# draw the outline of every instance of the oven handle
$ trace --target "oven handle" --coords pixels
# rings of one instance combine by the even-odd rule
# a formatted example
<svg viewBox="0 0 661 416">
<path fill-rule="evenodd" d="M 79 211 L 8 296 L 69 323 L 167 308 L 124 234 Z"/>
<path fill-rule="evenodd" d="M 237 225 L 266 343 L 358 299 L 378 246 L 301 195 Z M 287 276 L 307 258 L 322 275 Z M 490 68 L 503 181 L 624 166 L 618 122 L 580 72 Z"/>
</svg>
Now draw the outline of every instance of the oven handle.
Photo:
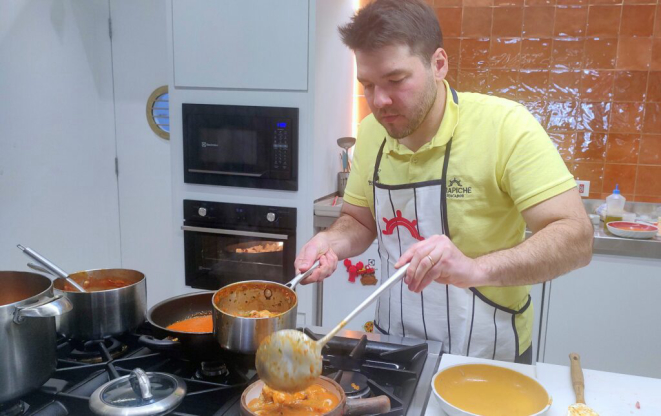
<svg viewBox="0 0 661 416">
<path fill-rule="evenodd" d="M 205 173 L 223 175 L 234 176 L 257 177 L 261 177 L 265 174 L 263 173 L 254 174 L 250 173 L 233 172 L 227 171 L 204 170 L 194 169 L 188 169 L 189 172 L 194 173 Z"/>
<path fill-rule="evenodd" d="M 248 237 L 271 238 L 286 240 L 288 239 L 288 235 L 284 234 L 280 234 L 264 233 L 248 231 L 241 231 L 224 229 L 201 227 L 183 226 L 180 228 L 184 231 L 203 232 L 208 233 L 229 235 L 244 236 Z"/>
</svg>

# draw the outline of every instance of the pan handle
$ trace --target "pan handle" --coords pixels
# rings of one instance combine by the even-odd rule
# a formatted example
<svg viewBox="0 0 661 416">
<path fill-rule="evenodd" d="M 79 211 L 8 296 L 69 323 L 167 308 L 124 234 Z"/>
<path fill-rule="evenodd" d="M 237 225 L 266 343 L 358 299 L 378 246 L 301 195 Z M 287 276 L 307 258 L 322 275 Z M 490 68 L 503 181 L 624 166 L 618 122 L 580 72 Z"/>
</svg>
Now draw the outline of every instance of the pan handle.
<svg viewBox="0 0 661 416">
<path fill-rule="evenodd" d="M 307 271 L 298 275 L 293 279 L 289 282 L 284 285 L 294 290 L 298 283 L 311 274 L 320 264 L 318 260 L 307 270 Z"/>
<path fill-rule="evenodd" d="M 73 306 L 71 302 L 67 298 L 62 295 L 56 295 L 56 296 L 45 299 L 35 304 L 27 306 L 17 307 L 14 312 L 13 321 L 17 324 L 22 323 L 25 317 L 51 317 L 60 316 L 72 310 Z"/>
<path fill-rule="evenodd" d="M 147 347 L 155 351 L 175 351 L 181 349 L 181 342 L 168 339 L 157 339 L 150 335 L 143 335 L 139 337 L 138 342 L 142 345 Z"/>
<path fill-rule="evenodd" d="M 343 415 L 348 416 L 357 416 L 371 414 L 380 414 L 389 412 L 391 408 L 391 404 L 389 398 L 385 394 L 380 396 L 362 399 L 347 399 L 346 402 Z"/>
</svg>

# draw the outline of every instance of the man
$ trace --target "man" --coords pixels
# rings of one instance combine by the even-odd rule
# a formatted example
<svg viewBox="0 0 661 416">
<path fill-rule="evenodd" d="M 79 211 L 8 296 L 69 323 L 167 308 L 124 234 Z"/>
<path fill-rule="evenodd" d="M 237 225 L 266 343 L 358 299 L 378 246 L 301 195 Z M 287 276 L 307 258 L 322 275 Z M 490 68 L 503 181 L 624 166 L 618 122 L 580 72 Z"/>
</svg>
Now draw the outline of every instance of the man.
<svg viewBox="0 0 661 416">
<path fill-rule="evenodd" d="M 532 362 L 532 310 L 528 285 L 543 282 L 590 263 L 593 231 L 570 173 L 541 126 L 520 103 L 479 94 L 457 93 L 444 80 L 448 70 L 448 57 L 443 48 L 440 27 L 432 9 L 421 0 L 377 0 L 360 10 L 340 31 L 344 43 L 356 53 L 357 75 L 372 113 L 361 122 L 351 172 L 345 193 L 342 215 L 329 229 L 316 235 L 302 249 L 295 262 L 297 270 L 306 271 L 316 258 L 322 264 L 305 282 L 320 281 L 335 271 L 337 260 L 362 253 L 378 237 L 383 282 L 400 267 L 410 261 L 405 279 L 378 300 L 374 327 L 384 333 L 443 341 L 443 352 L 527 363 Z M 524 242 L 525 224 L 535 233 Z"/>
</svg>

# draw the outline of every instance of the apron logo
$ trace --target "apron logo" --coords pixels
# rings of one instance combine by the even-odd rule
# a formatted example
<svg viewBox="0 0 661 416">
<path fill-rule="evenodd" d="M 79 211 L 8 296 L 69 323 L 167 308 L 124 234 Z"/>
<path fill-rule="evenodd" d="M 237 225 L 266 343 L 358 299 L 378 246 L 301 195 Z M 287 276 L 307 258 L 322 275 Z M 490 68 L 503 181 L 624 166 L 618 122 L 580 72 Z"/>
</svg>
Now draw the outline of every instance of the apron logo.
<svg viewBox="0 0 661 416">
<path fill-rule="evenodd" d="M 462 186 L 461 180 L 455 177 L 449 181 L 447 190 L 446 195 L 447 198 L 465 198 L 467 194 L 472 194 L 472 186 Z"/>
<path fill-rule="evenodd" d="M 412 236 L 416 239 L 421 241 L 424 240 L 424 237 L 420 236 L 416 227 L 418 221 L 414 220 L 409 220 L 403 217 L 400 209 L 396 211 L 396 216 L 390 220 L 384 217 L 382 218 L 385 224 L 386 229 L 382 230 L 382 234 L 387 235 L 392 235 L 396 227 L 401 226 L 407 228 Z"/>
</svg>

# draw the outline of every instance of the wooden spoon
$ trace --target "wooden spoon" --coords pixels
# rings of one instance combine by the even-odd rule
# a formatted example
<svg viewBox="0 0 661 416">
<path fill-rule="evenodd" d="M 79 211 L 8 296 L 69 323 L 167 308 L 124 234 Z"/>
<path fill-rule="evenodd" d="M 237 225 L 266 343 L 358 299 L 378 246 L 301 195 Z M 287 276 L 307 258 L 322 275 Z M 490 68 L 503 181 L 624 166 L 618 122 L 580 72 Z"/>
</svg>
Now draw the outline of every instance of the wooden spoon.
<svg viewBox="0 0 661 416">
<path fill-rule="evenodd" d="M 324 345 L 351 320 L 384 292 L 400 280 L 410 265 L 405 263 L 401 268 L 366 299 L 332 330 L 319 341 L 314 341 L 302 332 L 295 330 L 281 330 L 270 335 L 261 342 L 256 354 L 256 369 L 260 378 L 272 389 L 287 392 L 294 392 L 301 391 L 312 385 L 321 374 L 323 365 L 323 361 L 321 352 Z"/>
<path fill-rule="evenodd" d="M 572 384 L 576 397 L 576 403 L 569 406 L 568 411 L 568 416 L 598 416 L 598 413 L 586 405 L 584 392 L 585 388 L 584 383 L 584 378 L 581 366 L 579 353 L 572 353 L 569 355 L 570 361 L 570 367 Z"/>
</svg>

